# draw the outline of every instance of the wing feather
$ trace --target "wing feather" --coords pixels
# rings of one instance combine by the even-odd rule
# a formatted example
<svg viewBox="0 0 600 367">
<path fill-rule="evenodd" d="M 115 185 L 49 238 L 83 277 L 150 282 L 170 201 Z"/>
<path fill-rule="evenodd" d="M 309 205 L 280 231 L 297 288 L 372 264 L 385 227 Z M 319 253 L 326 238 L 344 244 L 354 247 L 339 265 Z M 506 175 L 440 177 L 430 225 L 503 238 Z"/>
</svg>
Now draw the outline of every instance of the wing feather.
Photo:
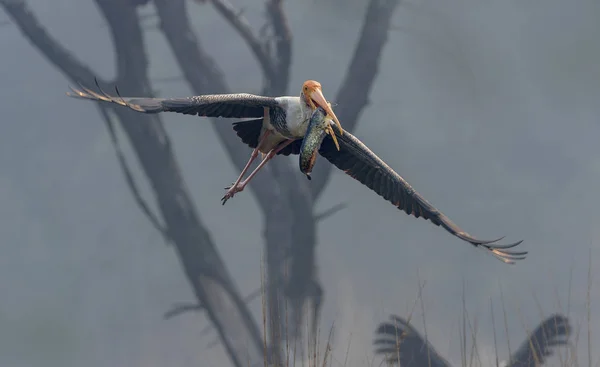
<svg viewBox="0 0 600 367">
<path fill-rule="evenodd" d="M 375 353 L 385 355 L 386 359 L 389 364 L 395 364 L 401 367 L 419 367 L 423 366 L 438 367 L 451 367 L 451 365 L 442 357 L 439 354 L 428 341 L 424 339 L 416 329 L 412 327 L 408 321 L 396 315 L 390 315 L 391 322 L 382 322 L 375 331 L 376 337 L 373 344 L 376 346 Z"/>
<path fill-rule="evenodd" d="M 195 115 L 207 117 L 246 118 L 253 118 L 264 117 L 264 108 L 281 108 L 275 98 L 245 93 L 204 95 L 179 98 L 150 98 L 120 97 L 117 89 L 117 97 L 108 95 L 97 84 L 100 94 L 82 86 L 78 89 L 71 88 L 72 92 L 66 94 L 71 97 L 118 104 L 139 112 L 152 114 L 163 112 L 174 112 L 189 115 Z"/>
<path fill-rule="evenodd" d="M 491 252 L 495 257 L 504 262 L 512 264 L 515 260 L 524 259 L 527 252 L 522 251 L 506 250 L 519 245 L 522 241 L 506 245 L 495 244 L 502 238 L 489 241 L 477 239 L 465 232 L 412 188 L 412 186 L 399 175 L 357 138 L 347 131 L 341 136 L 336 130 L 336 135 L 341 149 L 337 150 L 330 135 L 325 138 L 320 148 L 319 153 L 338 168 L 365 185 L 404 212 L 417 218 L 423 218 L 430 221 L 434 224 L 442 227 L 455 236 L 475 246 L 480 246 Z"/>
<path fill-rule="evenodd" d="M 567 317 L 559 314 L 551 316 L 539 324 L 535 330 L 531 334 L 528 339 L 524 341 L 517 351 L 513 354 L 507 367 L 535 367 L 544 364 L 547 358 L 552 356 L 555 347 L 569 344 L 568 338 L 571 333 L 571 327 Z"/>
</svg>

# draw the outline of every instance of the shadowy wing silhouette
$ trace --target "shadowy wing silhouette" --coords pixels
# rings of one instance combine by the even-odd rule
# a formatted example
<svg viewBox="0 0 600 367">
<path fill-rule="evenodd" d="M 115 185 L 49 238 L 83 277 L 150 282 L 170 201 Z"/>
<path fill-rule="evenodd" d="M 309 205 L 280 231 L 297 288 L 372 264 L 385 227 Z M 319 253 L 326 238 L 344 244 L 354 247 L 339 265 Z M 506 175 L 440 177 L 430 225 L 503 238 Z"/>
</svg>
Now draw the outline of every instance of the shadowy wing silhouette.
<svg viewBox="0 0 600 367">
<path fill-rule="evenodd" d="M 430 343 L 425 340 L 407 321 L 400 317 L 392 314 L 390 317 L 391 322 L 384 322 L 379 325 L 375 332 L 376 336 L 374 343 L 376 347 L 375 354 L 384 354 L 388 363 L 394 363 L 398 364 L 402 367 L 452 367 L 449 363 L 437 353 Z"/>
<path fill-rule="evenodd" d="M 451 367 L 450 363 L 438 354 L 430 343 L 425 340 L 407 321 L 397 315 L 390 315 L 391 322 L 383 322 L 376 329 L 376 337 L 374 342 L 376 354 L 384 354 L 388 363 L 397 364 L 401 367 Z M 540 323 L 530 336 L 511 357 L 505 367 L 534 367 L 543 365 L 548 357 L 552 357 L 555 347 L 569 344 L 568 338 L 571 333 L 571 328 L 568 318 L 556 313 Z"/>
<path fill-rule="evenodd" d="M 568 318 L 559 314 L 551 316 L 539 324 L 537 328 L 532 332 L 530 336 L 511 357 L 509 362 L 506 367 L 534 367 L 542 365 L 546 360 L 549 357 L 553 354 L 555 347 L 569 344 L 568 338 L 571 333 L 571 328 Z"/>
</svg>

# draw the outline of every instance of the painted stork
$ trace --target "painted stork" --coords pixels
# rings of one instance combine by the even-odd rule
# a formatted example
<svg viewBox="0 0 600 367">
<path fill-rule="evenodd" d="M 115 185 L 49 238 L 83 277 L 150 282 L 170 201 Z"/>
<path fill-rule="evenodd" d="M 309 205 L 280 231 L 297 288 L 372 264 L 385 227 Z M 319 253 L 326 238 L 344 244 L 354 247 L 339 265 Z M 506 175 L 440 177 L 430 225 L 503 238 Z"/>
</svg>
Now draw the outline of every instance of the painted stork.
<svg viewBox="0 0 600 367">
<path fill-rule="evenodd" d="M 502 237 L 495 240 L 481 240 L 474 237 L 465 232 L 412 188 L 410 184 L 406 181 L 357 138 L 347 131 L 342 135 L 337 136 L 337 142 L 333 140 L 332 136 L 336 135 L 332 128 L 333 124 L 332 117 L 327 116 L 327 111 L 319 106 L 313 113 L 308 125 L 306 133 L 301 145 L 299 161 L 300 169 L 310 180 L 310 174 L 316 161 L 317 152 L 339 169 L 368 187 L 382 197 L 404 212 L 417 218 L 421 217 L 444 229 L 453 235 L 477 247 L 481 247 L 489 251 L 498 259 L 506 263 L 513 264 L 515 260 L 524 259 L 527 253 L 511 250 L 507 250 L 520 244 L 522 240 L 511 244 L 503 245 L 496 244 Z"/>
<path fill-rule="evenodd" d="M 225 196 L 221 199 L 223 204 L 236 193 L 242 191 L 250 181 L 266 163 L 276 155 L 298 154 L 302 139 L 305 134 L 311 114 L 320 105 L 334 120 L 340 136 L 344 134 L 342 127 L 323 94 L 321 84 L 313 80 L 307 80 L 303 84 L 300 96 L 269 97 L 245 93 L 204 95 L 181 98 L 145 98 L 121 97 L 116 88 L 117 98 L 104 93 L 96 81 L 100 94 L 80 85 L 80 90 L 70 87 L 73 93 L 67 92 L 67 96 L 83 99 L 113 103 L 144 113 L 153 114 L 163 112 L 173 112 L 206 117 L 247 118 L 252 120 L 239 121 L 233 124 L 234 129 L 243 142 L 254 148 L 248 161 L 236 181 L 228 187 Z M 246 179 L 242 180 L 252 163 L 260 153 L 266 154 L 258 166 Z M 335 133 L 330 130 L 333 141 L 337 145 Z"/>
</svg>

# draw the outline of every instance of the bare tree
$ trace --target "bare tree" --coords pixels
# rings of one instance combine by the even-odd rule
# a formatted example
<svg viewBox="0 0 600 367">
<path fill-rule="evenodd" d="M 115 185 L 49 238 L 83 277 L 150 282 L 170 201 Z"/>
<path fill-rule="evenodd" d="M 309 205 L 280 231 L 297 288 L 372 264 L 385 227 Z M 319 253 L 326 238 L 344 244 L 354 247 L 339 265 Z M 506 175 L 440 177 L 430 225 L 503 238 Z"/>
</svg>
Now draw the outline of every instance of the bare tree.
<svg viewBox="0 0 600 367">
<path fill-rule="evenodd" d="M 282 288 L 291 305 L 293 339 L 298 339 L 302 318 L 302 308 L 306 299 L 312 299 L 314 304 L 314 315 L 318 315 L 322 292 L 315 270 L 316 221 L 313 208 L 315 200 L 325 187 L 331 172 L 331 165 L 319 165 L 318 176 L 310 186 L 306 180 L 301 178 L 287 160 L 280 159 L 272 162 L 250 187 L 256 196 L 265 218 L 266 227 L 264 232 L 266 242 L 268 297 L 270 335 L 273 348 L 279 350 L 278 343 L 286 337 L 281 320 L 285 319 L 279 312 L 285 309 L 280 292 Z M 386 40 L 392 14 L 399 1 L 373 1 L 369 4 L 360 38 L 343 84 L 336 98 L 336 114 L 343 118 L 345 129 L 353 131 L 361 111 L 367 104 L 367 98 L 375 79 L 381 54 Z M 262 71 L 265 82 L 262 93 L 266 95 L 281 95 L 287 93 L 292 57 L 292 35 L 280 0 L 266 0 L 267 29 L 271 35 L 263 39 L 258 38 L 243 15 L 226 0 L 213 0 L 212 4 L 240 35 L 254 55 Z M 183 0 L 155 0 L 163 31 L 191 89 L 195 94 L 226 93 L 230 91 L 225 80 L 225 73 L 219 69 L 217 62 L 203 48 L 192 30 L 185 9 L 187 3 Z M 215 121 L 214 125 L 233 163 L 241 170 L 247 159 L 248 149 L 239 143 L 229 127 Z M 313 332 L 318 318 L 313 317 Z M 289 272 L 284 271 L 289 263 Z M 191 37 L 180 37 L 182 33 Z"/>
<path fill-rule="evenodd" d="M 159 227 L 163 235 L 170 241 L 174 243 L 186 274 L 200 303 L 217 329 L 224 344 L 235 366 L 244 366 L 249 361 L 253 364 L 261 364 L 263 357 L 260 333 L 227 272 L 207 229 L 202 225 L 182 177 L 169 140 L 159 116 L 146 116 L 122 109 L 113 109 L 109 111 L 99 105 L 108 126 L 112 126 L 110 111 L 116 117 L 125 131 L 136 152 L 145 173 L 150 180 L 165 223 Z M 96 0 L 97 4 L 109 25 L 113 38 L 118 67 L 116 82 L 124 87 L 141 95 L 151 95 L 147 74 L 147 62 L 142 34 L 134 7 L 130 3 L 117 0 Z M 79 61 L 63 46 L 50 36 L 46 30 L 42 27 L 28 8 L 25 2 L 3 1 L 2 5 L 27 38 L 58 68 L 72 81 L 91 81 L 97 74 Z M 247 341 L 254 342 L 255 346 L 247 347 Z M 141 197 L 136 193 L 135 198 Z M 157 225 L 156 217 L 153 222 Z"/>
<path fill-rule="evenodd" d="M 97 104 L 98 109 L 107 126 L 128 184 L 137 203 L 151 222 L 170 243 L 174 244 L 184 270 L 197 298 L 197 306 L 182 309 L 201 309 L 207 312 L 235 366 L 263 364 L 263 343 L 257 326 L 245 305 L 191 199 L 160 116 L 139 114 L 125 109 Z M 314 204 L 330 178 L 331 165 L 318 165 L 310 185 L 285 158 L 272 161 L 249 187 L 257 198 L 265 219 L 265 230 L 270 338 L 270 348 L 276 363 L 279 359 L 280 341 L 284 339 L 281 311 L 285 297 L 291 302 L 294 341 L 299 335 L 303 305 L 308 298 L 315 304 L 312 325 L 316 328 L 322 291 L 317 278 L 315 258 L 317 221 L 328 214 L 314 215 Z M 362 110 L 366 106 L 386 40 L 391 18 L 400 0 L 370 0 L 359 39 L 345 78 L 335 100 L 336 113 L 348 131 L 353 131 Z M 225 0 L 211 0 L 212 4 L 229 24 L 239 33 L 255 56 L 264 76 L 263 94 L 278 95 L 287 93 L 292 56 L 292 36 L 281 0 L 266 0 L 267 34 L 259 38 L 241 12 Z M 104 88 L 115 84 L 130 95 L 153 96 L 147 73 L 148 63 L 140 17 L 135 7 L 148 4 L 150 0 L 94 0 L 110 29 L 116 56 L 117 74 L 112 81 L 100 80 L 99 84 Z M 194 94 L 225 93 L 230 90 L 225 75 L 191 28 L 185 0 L 153 0 L 161 30 L 168 42 L 186 81 Z M 72 82 L 90 84 L 97 74 L 73 55 L 41 25 L 24 0 L 0 0 L 0 4 L 23 34 L 42 54 Z M 139 193 L 132 175 L 121 152 L 115 129 L 115 120 L 123 128 L 150 182 L 161 214 L 154 214 Z M 248 148 L 242 145 L 229 126 L 213 121 L 213 125 L 233 164 L 241 169 L 247 160 Z M 289 275 L 285 277 L 287 264 L 291 265 Z"/>
</svg>

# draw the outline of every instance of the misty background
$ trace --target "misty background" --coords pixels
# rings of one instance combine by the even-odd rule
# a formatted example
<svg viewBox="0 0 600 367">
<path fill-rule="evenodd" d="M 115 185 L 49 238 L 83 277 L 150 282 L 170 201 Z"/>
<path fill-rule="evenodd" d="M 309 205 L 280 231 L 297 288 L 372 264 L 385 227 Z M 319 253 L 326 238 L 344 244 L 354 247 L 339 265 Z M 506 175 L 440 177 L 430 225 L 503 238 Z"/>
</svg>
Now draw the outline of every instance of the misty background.
<svg viewBox="0 0 600 367">
<path fill-rule="evenodd" d="M 452 364 L 460 365 L 459 330 L 464 279 L 469 316 L 478 318 L 478 346 L 483 362 L 492 365 L 494 354 L 490 299 L 494 306 L 501 359 L 509 357 L 501 321 L 501 288 L 508 312 L 508 329 L 513 350 L 542 318 L 535 297 L 546 315 L 568 309 L 574 327 L 582 323 L 581 340 L 587 335 L 586 307 L 588 267 L 592 261 L 592 345 L 600 345 L 598 267 L 600 263 L 598 193 L 600 178 L 600 41 L 600 3 L 595 1 L 414 0 L 400 3 L 372 94 L 354 133 L 426 198 L 468 232 L 485 240 L 505 235 L 508 242 L 523 239 L 528 258 L 509 267 L 425 221 L 407 216 L 337 169 L 316 207 L 323 210 L 343 201 L 349 207 L 319 224 L 317 258 L 324 295 L 321 334 L 324 338 L 335 321 L 334 360 L 343 363 L 349 342 L 348 366 L 363 365 L 371 358 L 374 327 L 391 313 L 407 316 L 418 293 L 418 279 L 427 282 L 423 291 L 428 339 Z M 221 345 L 206 348 L 217 336 L 200 334 L 209 321 L 201 311 L 166 320 L 161 317 L 174 303 L 194 300 L 174 251 L 140 213 L 127 188 L 108 135 L 94 104 L 65 97 L 69 82 L 32 47 L 13 24 L 0 26 L 0 163 L 0 241 L 0 364 L 4 366 L 150 366 L 183 365 L 220 366 L 230 363 Z M 219 199 L 239 172 L 226 156 L 211 125 L 201 117 L 162 114 L 181 169 L 201 217 L 242 294 L 248 294 L 260 286 L 264 220 L 249 189 L 222 206 Z M 297 95 L 305 79 L 320 80 L 325 96 L 332 99 L 346 71 L 363 19 L 365 4 L 358 1 L 286 1 L 285 7 L 295 39 L 289 95 Z M 29 5 L 49 32 L 105 79 L 115 74 L 114 51 L 103 19 L 92 1 L 28 0 Z M 233 91 L 260 93 L 261 73 L 247 46 L 211 6 L 189 5 L 190 18 L 203 43 L 225 71 Z M 180 75 L 161 32 L 148 30 L 145 34 L 152 79 Z M 185 82 L 154 82 L 153 87 L 161 97 L 192 95 Z M 252 25 L 260 25 L 265 14 L 262 1 L 237 2 Z M 127 142 L 127 153 L 147 199 L 154 205 L 150 189 Z M 262 320 L 260 299 L 249 304 L 256 320 Z M 421 313 L 417 306 L 414 325 L 423 331 Z M 587 361 L 587 349 L 580 348 L 580 361 Z M 10 18 L 0 11 L 0 21 Z"/>
</svg>

